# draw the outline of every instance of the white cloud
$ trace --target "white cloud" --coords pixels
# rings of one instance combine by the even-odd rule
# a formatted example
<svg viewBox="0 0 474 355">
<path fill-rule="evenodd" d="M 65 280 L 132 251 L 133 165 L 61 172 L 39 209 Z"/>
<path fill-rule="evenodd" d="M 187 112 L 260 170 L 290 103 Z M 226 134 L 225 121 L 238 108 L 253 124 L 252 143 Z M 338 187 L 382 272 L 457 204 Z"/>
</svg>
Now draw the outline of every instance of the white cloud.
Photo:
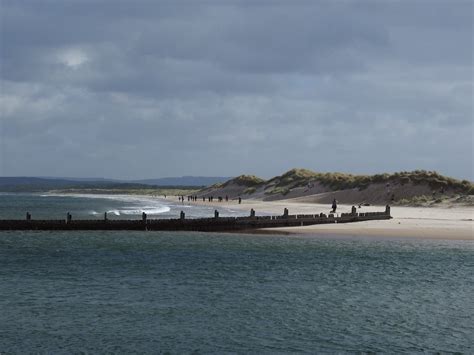
<svg viewBox="0 0 474 355">
<path fill-rule="evenodd" d="M 89 58 L 84 50 L 79 48 L 67 48 L 58 50 L 57 55 L 57 61 L 62 64 L 72 69 L 77 69 L 89 60 Z"/>
</svg>

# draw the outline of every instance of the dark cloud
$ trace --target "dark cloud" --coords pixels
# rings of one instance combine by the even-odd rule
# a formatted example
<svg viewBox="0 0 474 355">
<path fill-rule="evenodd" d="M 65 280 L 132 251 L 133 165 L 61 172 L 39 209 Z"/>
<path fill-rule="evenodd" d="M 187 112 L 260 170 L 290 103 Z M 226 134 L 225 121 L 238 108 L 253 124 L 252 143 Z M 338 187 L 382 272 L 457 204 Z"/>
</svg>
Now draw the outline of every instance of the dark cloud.
<svg viewBox="0 0 474 355">
<path fill-rule="evenodd" d="M 341 1 L 256 2 L 252 1 L 219 2 L 215 1 L 5 1 L 1 3 L 1 125 L 0 175 L 75 175 L 80 176 L 145 177 L 189 174 L 206 175 L 230 175 L 248 172 L 269 176 L 295 166 L 324 170 L 372 172 L 425 168 L 472 179 L 472 64 L 473 58 L 472 1 L 363 2 Z"/>
</svg>

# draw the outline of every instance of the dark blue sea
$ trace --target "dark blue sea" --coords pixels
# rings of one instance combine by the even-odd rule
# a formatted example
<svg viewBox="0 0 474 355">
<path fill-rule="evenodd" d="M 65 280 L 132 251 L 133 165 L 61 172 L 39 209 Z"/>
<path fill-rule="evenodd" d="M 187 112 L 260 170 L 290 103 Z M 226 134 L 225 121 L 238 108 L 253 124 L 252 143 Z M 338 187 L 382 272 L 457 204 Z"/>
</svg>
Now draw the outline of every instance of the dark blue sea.
<svg viewBox="0 0 474 355">
<path fill-rule="evenodd" d="M 474 246 L 472 241 L 454 241 L 302 236 L 152 232 L 0 232 L 0 354 L 45 353 L 49 354 L 90 353 L 331 353 L 474 353 Z M 110 200 L 102 201 L 77 197 L 62 197 L 62 202 L 37 195 L 0 195 L 0 218 L 11 218 L 29 208 L 34 216 L 43 210 L 35 204 L 43 204 L 53 217 L 67 207 L 86 217 L 90 210 L 100 213 L 107 209 L 125 210 L 132 205 L 140 212 L 140 202 Z M 171 212 L 178 208 L 161 203 Z"/>
</svg>

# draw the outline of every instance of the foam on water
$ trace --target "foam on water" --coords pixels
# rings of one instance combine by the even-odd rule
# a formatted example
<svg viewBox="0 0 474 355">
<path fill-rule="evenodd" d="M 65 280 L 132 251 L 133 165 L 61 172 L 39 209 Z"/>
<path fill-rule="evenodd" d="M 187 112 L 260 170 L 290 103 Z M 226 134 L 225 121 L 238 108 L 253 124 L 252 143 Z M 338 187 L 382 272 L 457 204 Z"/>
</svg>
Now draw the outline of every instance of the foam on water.
<svg viewBox="0 0 474 355">
<path fill-rule="evenodd" d="M 51 193 L 47 194 L 41 194 L 40 197 L 58 197 L 76 199 L 107 200 L 111 200 L 128 204 L 120 208 L 107 209 L 103 211 L 116 216 L 127 216 L 140 215 L 144 212 L 148 215 L 159 215 L 170 211 L 172 209 L 161 199 L 156 197 L 146 196 L 113 195 L 93 194 L 64 194 Z M 90 210 L 87 214 L 96 216 L 104 213 L 95 210 Z"/>
<path fill-rule="evenodd" d="M 171 211 L 170 210 L 170 208 L 166 206 L 161 207 L 157 208 L 152 206 L 146 206 L 140 209 L 136 209 L 130 208 L 128 209 L 110 210 L 106 212 L 109 213 L 119 216 L 122 215 L 139 215 L 143 213 L 143 212 L 147 214 L 148 215 L 156 215 Z"/>
<path fill-rule="evenodd" d="M 108 214 L 112 214 L 118 216 L 120 215 L 120 211 L 118 210 L 111 210 L 107 211 Z"/>
</svg>

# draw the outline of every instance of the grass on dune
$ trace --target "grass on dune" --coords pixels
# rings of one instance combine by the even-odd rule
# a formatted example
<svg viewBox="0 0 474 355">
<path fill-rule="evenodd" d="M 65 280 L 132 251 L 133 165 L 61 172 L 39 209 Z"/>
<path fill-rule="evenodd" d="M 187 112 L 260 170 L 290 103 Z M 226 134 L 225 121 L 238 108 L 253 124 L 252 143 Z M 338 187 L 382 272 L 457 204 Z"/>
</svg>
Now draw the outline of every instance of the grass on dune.
<svg viewBox="0 0 474 355">
<path fill-rule="evenodd" d="M 315 172 L 305 169 L 292 169 L 284 174 L 273 178 L 267 181 L 266 185 L 266 189 L 273 187 L 268 193 L 281 193 L 282 190 L 308 185 L 310 183 L 317 182 L 328 187 L 332 190 L 339 190 L 355 188 L 364 189 L 372 184 L 379 183 L 400 183 L 401 185 L 412 183 L 416 185 L 421 184 L 427 184 L 433 189 L 453 190 L 467 194 L 474 194 L 474 186 L 469 180 L 460 180 L 445 176 L 433 171 L 419 170 L 398 172 L 390 174 L 389 173 L 370 175 L 357 175 L 337 172 L 329 173 L 323 173 Z"/>
</svg>

